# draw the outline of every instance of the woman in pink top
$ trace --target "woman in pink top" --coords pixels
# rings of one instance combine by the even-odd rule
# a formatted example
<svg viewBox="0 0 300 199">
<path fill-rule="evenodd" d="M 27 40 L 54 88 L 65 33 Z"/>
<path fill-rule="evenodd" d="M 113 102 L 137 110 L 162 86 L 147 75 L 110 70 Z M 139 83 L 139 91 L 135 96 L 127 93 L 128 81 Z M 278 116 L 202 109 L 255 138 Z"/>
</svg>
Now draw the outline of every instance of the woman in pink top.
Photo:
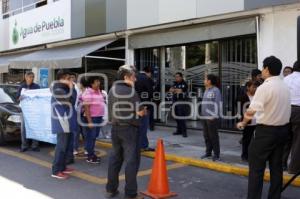
<svg viewBox="0 0 300 199">
<path fill-rule="evenodd" d="M 100 89 L 100 78 L 98 77 L 90 77 L 88 81 L 89 86 L 85 91 L 82 96 L 83 103 L 84 109 L 84 119 L 87 125 L 86 130 L 86 149 L 88 153 L 87 162 L 92 163 L 100 163 L 100 158 L 99 158 L 95 155 L 95 151 L 94 151 L 96 139 L 99 135 L 100 130 L 100 126 L 103 121 L 103 117 L 105 112 L 105 100 L 103 95 Z"/>
</svg>

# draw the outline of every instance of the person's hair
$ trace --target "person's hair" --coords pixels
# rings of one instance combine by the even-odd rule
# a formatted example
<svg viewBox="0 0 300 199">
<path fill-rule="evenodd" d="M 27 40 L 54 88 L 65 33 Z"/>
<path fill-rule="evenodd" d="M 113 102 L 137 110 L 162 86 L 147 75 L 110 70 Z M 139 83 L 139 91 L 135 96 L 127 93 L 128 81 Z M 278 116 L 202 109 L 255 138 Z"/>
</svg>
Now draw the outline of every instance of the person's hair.
<svg viewBox="0 0 300 199">
<path fill-rule="evenodd" d="M 118 80 L 125 80 L 126 75 L 128 77 L 129 77 L 136 73 L 135 67 L 134 66 L 124 65 L 120 67 L 119 68 L 119 69 L 117 73 Z"/>
<path fill-rule="evenodd" d="M 25 77 L 28 76 L 33 75 L 34 77 L 34 73 L 32 71 L 28 71 L 25 73 Z"/>
<path fill-rule="evenodd" d="M 261 84 L 259 81 L 251 80 L 246 83 L 246 87 L 251 87 L 252 86 L 259 87 Z"/>
<path fill-rule="evenodd" d="M 175 75 L 175 76 L 178 75 L 182 78 L 183 78 L 183 73 L 179 72 L 178 71 Z"/>
<path fill-rule="evenodd" d="M 147 66 L 143 68 L 143 71 L 146 73 L 151 73 L 152 71 L 151 67 L 149 66 Z"/>
<path fill-rule="evenodd" d="M 252 78 L 256 77 L 262 73 L 259 69 L 253 69 L 251 72 L 251 74 Z"/>
<path fill-rule="evenodd" d="M 289 66 L 286 66 L 283 70 L 290 69 L 293 73 L 293 68 Z"/>
<path fill-rule="evenodd" d="M 268 67 L 269 73 L 273 76 L 279 76 L 281 74 L 282 66 L 282 62 L 278 58 L 274 56 L 270 56 L 270 57 L 265 58 L 263 62 L 263 68 L 264 68 Z"/>
<path fill-rule="evenodd" d="M 293 66 L 293 71 L 300 72 L 300 65 L 299 61 L 296 61 Z"/>
<path fill-rule="evenodd" d="M 101 81 L 99 76 L 90 76 L 88 79 L 88 86 L 91 87 L 92 87 L 92 83 L 93 85 L 96 80 L 97 80 Z"/>
<path fill-rule="evenodd" d="M 75 79 L 77 77 L 77 73 L 73 72 L 70 72 L 71 77 L 72 76 L 75 76 Z"/>
<path fill-rule="evenodd" d="M 218 84 L 218 77 L 216 75 L 212 74 L 209 74 L 206 76 L 207 80 L 211 81 L 211 83 L 213 86 L 217 86 Z"/>
<path fill-rule="evenodd" d="M 71 72 L 68 70 L 64 69 L 60 69 L 60 71 L 59 69 L 56 75 L 57 80 L 61 80 L 62 79 L 67 75 L 71 75 Z"/>
</svg>

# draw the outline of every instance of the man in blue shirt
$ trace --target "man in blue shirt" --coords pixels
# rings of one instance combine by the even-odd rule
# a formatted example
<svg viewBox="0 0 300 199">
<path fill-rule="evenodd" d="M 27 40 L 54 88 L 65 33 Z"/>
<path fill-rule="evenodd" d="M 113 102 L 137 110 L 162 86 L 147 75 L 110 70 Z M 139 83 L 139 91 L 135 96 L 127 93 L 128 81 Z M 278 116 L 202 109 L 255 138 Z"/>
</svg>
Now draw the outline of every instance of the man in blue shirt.
<svg viewBox="0 0 300 199">
<path fill-rule="evenodd" d="M 218 131 L 219 119 L 220 115 L 221 96 L 220 90 L 216 87 L 218 80 L 218 78 L 214 75 L 211 74 L 207 75 L 204 82 L 206 89 L 205 93 L 204 94 L 201 109 L 201 115 L 203 119 L 203 133 L 205 141 L 206 147 L 206 153 L 201 158 L 203 159 L 208 158 L 212 156 L 212 151 L 214 152 L 214 156 L 212 158 L 213 161 L 217 161 L 220 160 L 220 147 Z"/>
<path fill-rule="evenodd" d="M 23 82 L 18 89 L 17 93 L 17 97 L 18 101 L 21 101 L 22 99 L 21 93 L 23 89 L 28 90 L 36 89 L 40 89 L 40 87 L 39 85 L 34 83 L 34 73 L 32 72 L 26 72 L 24 81 Z M 24 122 L 24 118 L 22 121 L 21 130 L 21 140 L 22 142 L 20 151 L 23 152 L 27 151 L 29 147 L 28 144 L 29 146 L 28 142 L 31 140 L 26 139 L 26 131 Z M 32 150 L 37 152 L 40 151 L 38 141 L 34 140 L 32 140 Z"/>
</svg>

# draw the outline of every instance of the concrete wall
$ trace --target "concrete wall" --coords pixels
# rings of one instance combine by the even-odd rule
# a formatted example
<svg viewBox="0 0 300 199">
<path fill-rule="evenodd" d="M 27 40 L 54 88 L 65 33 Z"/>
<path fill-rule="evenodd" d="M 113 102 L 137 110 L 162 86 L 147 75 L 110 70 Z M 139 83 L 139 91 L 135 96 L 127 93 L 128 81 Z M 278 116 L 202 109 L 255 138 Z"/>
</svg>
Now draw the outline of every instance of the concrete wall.
<svg viewBox="0 0 300 199">
<path fill-rule="evenodd" d="M 287 10 L 275 11 L 262 15 L 260 22 L 260 30 L 259 35 L 260 33 L 259 48 L 259 67 L 262 67 L 262 62 L 265 57 L 272 55 L 279 57 L 282 61 L 284 65 L 293 65 L 297 58 L 297 18 L 300 14 L 300 6 Z"/>
<path fill-rule="evenodd" d="M 263 7 L 279 5 L 294 3 L 296 3 L 300 1 L 298 0 L 244 0 L 245 2 L 245 10 L 247 10 Z"/>
<path fill-rule="evenodd" d="M 125 30 L 127 26 L 127 0 L 107 0 L 106 5 L 106 32 L 112 32 L 121 30 Z"/>
<path fill-rule="evenodd" d="M 86 5 L 85 7 L 86 11 L 85 18 L 85 28 L 86 36 L 87 36 L 106 33 L 106 0 L 84 0 L 86 1 Z"/>
<path fill-rule="evenodd" d="M 84 37 L 85 35 L 85 21 L 86 23 L 85 17 L 86 13 L 85 6 L 86 3 L 85 0 L 75 1 L 77 0 L 71 2 L 71 38 L 77 38 Z"/>
</svg>

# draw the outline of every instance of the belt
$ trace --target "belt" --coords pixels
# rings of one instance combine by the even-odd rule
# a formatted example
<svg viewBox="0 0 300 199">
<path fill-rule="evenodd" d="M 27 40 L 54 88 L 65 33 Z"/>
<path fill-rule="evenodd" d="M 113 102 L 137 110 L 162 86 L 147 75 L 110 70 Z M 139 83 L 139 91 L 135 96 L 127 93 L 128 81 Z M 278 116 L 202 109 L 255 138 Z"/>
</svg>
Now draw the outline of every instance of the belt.
<svg viewBox="0 0 300 199">
<path fill-rule="evenodd" d="M 290 105 L 295 108 L 300 108 L 300 106 L 298 105 Z"/>
<path fill-rule="evenodd" d="M 261 124 L 257 124 L 257 127 L 267 127 L 276 128 L 285 127 L 289 126 L 289 123 L 288 123 L 284 125 L 277 125 L 279 126 L 273 125 L 269 125 Z"/>
</svg>

